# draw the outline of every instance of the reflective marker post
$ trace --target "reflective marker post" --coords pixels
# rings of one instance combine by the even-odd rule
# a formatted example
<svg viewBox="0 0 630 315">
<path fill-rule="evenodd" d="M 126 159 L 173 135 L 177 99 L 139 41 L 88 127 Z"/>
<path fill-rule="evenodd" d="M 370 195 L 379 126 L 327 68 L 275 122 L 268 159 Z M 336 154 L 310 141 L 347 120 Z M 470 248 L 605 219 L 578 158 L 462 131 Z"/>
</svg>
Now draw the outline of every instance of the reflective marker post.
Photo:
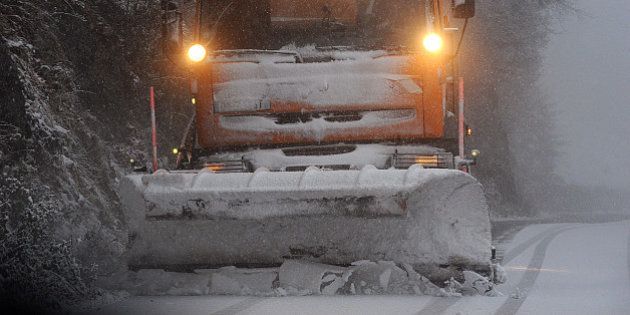
<svg viewBox="0 0 630 315">
<path fill-rule="evenodd" d="M 154 87 L 152 85 L 150 88 L 150 98 L 151 118 L 152 138 L 152 142 L 153 172 L 157 171 L 159 166 L 158 167 L 157 150 L 157 143 L 156 126 L 155 103 L 154 91 Z"/>
<path fill-rule="evenodd" d="M 459 158 L 463 161 L 465 158 L 465 127 L 464 104 L 464 81 L 463 77 L 459 77 L 459 83 L 458 81 L 459 89 L 458 94 L 459 98 L 458 119 L 458 136 Z M 466 168 L 461 170 L 468 172 L 468 167 L 463 166 Z"/>
</svg>

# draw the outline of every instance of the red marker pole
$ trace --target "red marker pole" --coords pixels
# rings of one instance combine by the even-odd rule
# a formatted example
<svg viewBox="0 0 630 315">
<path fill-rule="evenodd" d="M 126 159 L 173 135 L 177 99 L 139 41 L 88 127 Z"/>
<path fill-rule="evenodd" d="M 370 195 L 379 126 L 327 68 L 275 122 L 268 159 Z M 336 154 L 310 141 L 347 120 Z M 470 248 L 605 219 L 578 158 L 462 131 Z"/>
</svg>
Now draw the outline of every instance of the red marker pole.
<svg viewBox="0 0 630 315">
<path fill-rule="evenodd" d="M 154 88 L 152 85 L 150 88 L 150 100 L 151 116 L 152 138 L 152 142 L 153 172 L 158 171 L 157 147 L 156 123 L 155 106 Z"/>
<path fill-rule="evenodd" d="M 458 138 L 459 156 L 461 160 L 465 158 L 465 127 L 464 104 L 464 81 L 463 77 L 459 77 L 458 87 L 459 93 L 459 104 L 458 112 L 459 110 L 458 121 Z M 468 171 L 467 169 L 464 171 Z"/>
</svg>

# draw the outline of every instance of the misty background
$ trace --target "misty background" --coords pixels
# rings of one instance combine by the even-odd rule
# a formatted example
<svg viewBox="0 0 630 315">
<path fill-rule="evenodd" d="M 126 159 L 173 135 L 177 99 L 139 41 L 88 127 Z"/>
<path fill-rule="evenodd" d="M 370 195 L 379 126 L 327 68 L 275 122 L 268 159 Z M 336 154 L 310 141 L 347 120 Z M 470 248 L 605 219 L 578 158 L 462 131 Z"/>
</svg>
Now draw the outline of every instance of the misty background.
<svg viewBox="0 0 630 315">
<path fill-rule="evenodd" d="M 622 0 L 593 1 L 589 0 L 575 0 L 574 5 L 577 12 L 555 17 L 553 24 L 553 33 L 547 48 L 544 52 L 544 70 L 541 82 L 544 87 L 544 91 L 554 106 L 557 133 L 562 140 L 560 154 L 556 159 L 556 170 L 567 182 L 579 185 L 600 186 L 630 190 L 630 168 L 627 164 L 630 154 L 630 80 L 630 1 Z"/>
</svg>

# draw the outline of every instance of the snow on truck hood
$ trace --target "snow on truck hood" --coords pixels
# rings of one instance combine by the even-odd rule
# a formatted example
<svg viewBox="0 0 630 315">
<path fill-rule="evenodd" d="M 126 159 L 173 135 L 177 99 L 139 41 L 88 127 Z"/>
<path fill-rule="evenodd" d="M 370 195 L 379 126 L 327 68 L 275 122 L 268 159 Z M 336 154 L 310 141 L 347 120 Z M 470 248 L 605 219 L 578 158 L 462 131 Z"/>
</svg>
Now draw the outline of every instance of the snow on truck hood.
<svg viewBox="0 0 630 315">
<path fill-rule="evenodd" d="M 323 107 L 341 109 L 345 106 L 362 106 L 371 105 L 385 109 L 394 108 L 414 108 L 417 95 L 422 93 L 422 88 L 409 76 L 403 74 L 409 62 L 407 56 L 386 56 L 372 59 L 349 60 L 315 63 L 305 63 L 233 62 L 216 64 L 214 70 L 219 81 L 214 87 L 214 111 L 220 113 L 268 110 L 276 104 L 294 104 L 312 108 Z"/>
<path fill-rule="evenodd" d="M 221 116 L 220 121 L 221 127 L 229 130 L 259 132 L 267 132 L 280 131 L 306 134 L 321 140 L 329 133 L 356 128 L 364 128 L 386 126 L 412 120 L 416 118 L 416 112 L 410 108 L 405 110 L 377 110 L 361 113 L 359 121 L 349 121 L 341 123 L 327 121 L 324 117 L 315 118 L 310 121 L 293 124 L 278 125 L 274 118 L 259 115 Z"/>
</svg>

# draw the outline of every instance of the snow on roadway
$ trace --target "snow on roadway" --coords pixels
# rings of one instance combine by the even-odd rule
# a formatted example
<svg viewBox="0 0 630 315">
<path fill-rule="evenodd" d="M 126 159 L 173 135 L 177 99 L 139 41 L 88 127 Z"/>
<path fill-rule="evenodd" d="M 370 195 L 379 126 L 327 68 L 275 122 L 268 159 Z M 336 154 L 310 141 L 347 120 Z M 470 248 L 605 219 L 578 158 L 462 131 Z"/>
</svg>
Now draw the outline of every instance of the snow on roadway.
<svg viewBox="0 0 630 315">
<path fill-rule="evenodd" d="M 536 314 L 630 314 L 630 221 L 599 224 L 550 224 L 529 226 L 517 234 L 509 244 L 505 244 L 504 266 L 508 273 L 508 281 L 497 288 L 505 295 L 501 297 L 479 297 L 446 298 L 423 296 L 325 296 L 279 297 L 270 298 L 217 296 L 203 297 L 134 297 L 107 307 L 96 314 L 312 314 Z"/>
</svg>

